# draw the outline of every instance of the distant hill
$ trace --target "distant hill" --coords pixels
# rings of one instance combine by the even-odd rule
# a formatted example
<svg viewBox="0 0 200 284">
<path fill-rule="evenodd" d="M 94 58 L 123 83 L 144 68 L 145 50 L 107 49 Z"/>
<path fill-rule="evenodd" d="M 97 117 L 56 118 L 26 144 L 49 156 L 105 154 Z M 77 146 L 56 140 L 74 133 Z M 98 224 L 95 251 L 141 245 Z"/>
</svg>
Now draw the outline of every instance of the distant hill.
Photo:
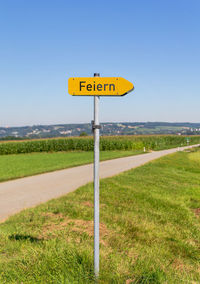
<svg viewBox="0 0 200 284">
<path fill-rule="evenodd" d="M 101 135 L 124 135 L 165 134 L 188 135 L 200 135 L 200 123 L 179 123 L 157 122 L 135 122 L 111 123 L 101 123 L 102 128 L 101 131 Z M 61 137 L 78 136 L 86 134 L 88 135 L 92 134 L 91 128 L 91 124 L 61 124 L 57 125 L 40 125 L 20 127 L 0 127 L 0 140 L 25 139 L 29 139 Z"/>
</svg>

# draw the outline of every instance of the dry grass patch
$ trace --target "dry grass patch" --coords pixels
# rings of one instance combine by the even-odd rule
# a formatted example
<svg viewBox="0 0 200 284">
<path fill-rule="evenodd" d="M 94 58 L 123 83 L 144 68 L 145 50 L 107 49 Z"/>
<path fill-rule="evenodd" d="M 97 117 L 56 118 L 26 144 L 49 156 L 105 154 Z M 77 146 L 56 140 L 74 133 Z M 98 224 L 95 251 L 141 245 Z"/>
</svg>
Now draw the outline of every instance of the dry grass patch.
<svg viewBox="0 0 200 284">
<path fill-rule="evenodd" d="M 183 271 L 183 273 L 186 269 L 185 265 L 179 260 L 181 259 L 175 259 L 172 264 L 173 268 L 176 270 Z"/>
<path fill-rule="evenodd" d="M 55 214 L 51 212 L 48 212 L 41 215 L 48 217 L 46 218 L 48 218 L 46 223 L 42 226 L 42 232 L 40 236 L 40 238 L 49 239 L 47 238 L 57 237 L 62 231 L 62 235 L 66 230 L 67 233 L 76 232 L 80 234 L 86 233 L 89 237 L 93 237 L 94 233 L 94 222 L 90 220 L 72 219 L 67 217 L 60 213 L 59 214 Z M 104 245 L 104 246 L 108 246 L 107 245 L 106 237 L 107 239 L 112 233 L 107 227 L 104 223 L 100 223 L 100 243 Z"/>
<path fill-rule="evenodd" d="M 194 208 L 194 212 L 197 218 L 198 217 L 200 216 L 200 208 L 196 208 L 195 210 Z"/>
<path fill-rule="evenodd" d="M 86 201 L 82 203 L 83 206 L 92 207 L 90 208 L 94 207 L 93 203 L 89 201 Z"/>
<path fill-rule="evenodd" d="M 134 283 L 134 279 L 128 279 L 127 281 L 126 279 L 126 284 L 129 284 Z"/>
</svg>

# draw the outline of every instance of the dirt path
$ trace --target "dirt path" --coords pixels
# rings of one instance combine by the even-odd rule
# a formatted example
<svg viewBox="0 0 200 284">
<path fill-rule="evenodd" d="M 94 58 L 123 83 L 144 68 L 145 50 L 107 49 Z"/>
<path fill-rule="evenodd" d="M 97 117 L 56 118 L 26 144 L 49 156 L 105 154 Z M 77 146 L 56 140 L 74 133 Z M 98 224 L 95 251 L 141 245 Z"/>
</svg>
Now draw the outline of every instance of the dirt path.
<svg viewBox="0 0 200 284">
<path fill-rule="evenodd" d="M 0 183 L 0 221 L 4 220 L 10 216 L 26 208 L 35 206 L 39 204 L 47 201 L 53 198 L 56 198 L 68 193 L 93 180 L 93 164 L 91 164 L 57 171 L 38 175 Z M 176 152 L 179 150 L 183 150 L 190 147 L 184 147 L 154 152 L 135 156 L 131 156 L 112 160 L 106 161 L 100 163 L 100 178 L 106 178 L 118 174 L 122 172 L 142 165 L 148 162 L 168 154 Z"/>
</svg>

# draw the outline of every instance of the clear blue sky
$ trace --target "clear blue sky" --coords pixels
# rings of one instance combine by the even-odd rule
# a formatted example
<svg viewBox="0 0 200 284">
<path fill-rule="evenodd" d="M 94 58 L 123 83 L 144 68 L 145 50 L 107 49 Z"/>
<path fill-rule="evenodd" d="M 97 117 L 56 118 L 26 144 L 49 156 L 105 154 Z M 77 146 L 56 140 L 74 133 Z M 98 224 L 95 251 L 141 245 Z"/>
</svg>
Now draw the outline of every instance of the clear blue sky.
<svg viewBox="0 0 200 284">
<path fill-rule="evenodd" d="M 90 122 L 93 115 L 93 98 L 79 97 L 71 97 L 67 92 L 67 81 L 69 77 L 81 76 L 92 77 L 94 72 L 99 72 L 101 76 L 121 76 L 133 82 L 136 90 L 124 97 L 110 98 L 101 98 L 100 121 L 183 121 L 200 122 L 200 0 L 119 0 L 102 1 L 32 0 L 0 0 L 0 126 L 4 126 Z"/>
</svg>

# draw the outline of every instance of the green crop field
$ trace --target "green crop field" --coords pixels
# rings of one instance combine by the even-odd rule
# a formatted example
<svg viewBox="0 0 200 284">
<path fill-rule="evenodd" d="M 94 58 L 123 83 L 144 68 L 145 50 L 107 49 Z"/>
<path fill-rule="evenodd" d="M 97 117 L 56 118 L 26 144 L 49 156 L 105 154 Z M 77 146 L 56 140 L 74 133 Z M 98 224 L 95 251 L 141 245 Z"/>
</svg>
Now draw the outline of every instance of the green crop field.
<svg viewBox="0 0 200 284">
<path fill-rule="evenodd" d="M 12 155 L 0 155 L 0 182 L 12 179 L 48 172 L 66 168 L 73 167 L 85 164 L 91 163 L 93 160 L 93 152 L 83 151 L 81 152 L 66 152 L 44 153 L 18 154 Z M 143 151 L 136 150 L 134 151 L 102 151 L 100 154 L 100 159 L 105 160 L 123 157 L 132 155 L 141 154 Z"/>
<path fill-rule="evenodd" d="M 200 151 L 196 149 L 191 152 L 179 152 L 154 161 L 136 169 L 125 172 L 115 177 L 102 180 L 100 184 L 100 283 L 150 283 L 154 284 L 163 283 L 175 284 L 188 283 L 200 283 L 200 253 L 199 249 L 200 233 L 199 229 L 200 221 Z M 0 283 L 94 283 L 93 272 L 93 187 L 91 183 L 61 198 L 52 200 L 35 208 L 26 210 L 10 218 L 0 225 Z"/>
<path fill-rule="evenodd" d="M 17 154 L 37 152 L 48 152 L 71 151 L 92 151 L 94 142 L 93 143 L 93 138 L 76 138 L 54 139 L 39 140 L 23 141 L 8 142 L 0 143 L 0 155 Z M 100 142 L 100 151 L 121 150 L 143 150 L 144 146 L 148 150 L 158 150 L 188 145 L 187 144 L 188 137 L 183 136 L 163 135 L 152 135 L 147 136 L 125 136 L 105 137 L 101 137 Z M 200 143 L 200 136 L 190 136 L 189 141 L 190 145 Z"/>
</svg>

